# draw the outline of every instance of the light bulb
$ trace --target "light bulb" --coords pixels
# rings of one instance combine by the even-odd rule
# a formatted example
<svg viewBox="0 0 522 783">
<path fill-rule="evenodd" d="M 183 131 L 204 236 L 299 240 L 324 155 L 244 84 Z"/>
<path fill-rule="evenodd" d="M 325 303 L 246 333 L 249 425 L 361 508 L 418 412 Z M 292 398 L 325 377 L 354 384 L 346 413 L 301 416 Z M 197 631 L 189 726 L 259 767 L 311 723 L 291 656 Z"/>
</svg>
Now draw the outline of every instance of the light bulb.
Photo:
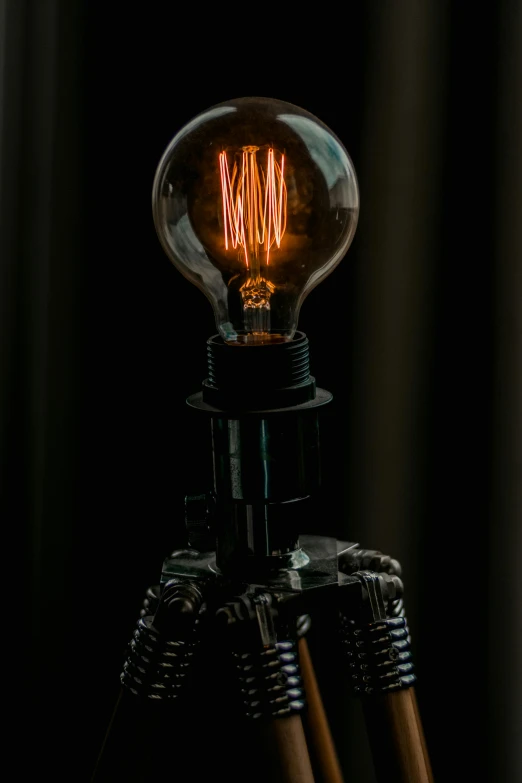
<svg viewBox="0 0 522 783">
<path fill-rule="evenodd" d="M 358 182 L 350 157 L 337 137 L 316 117 L 292 104 L 267 98 L 241 98 L 219 104 L 198 115 L 179 131 L 167 148 L 159 164 L 153 185 L 153 213 L 157 233 L 167 254 L 176 267 L 205 293 L 212 304 L 220 336 L 229 344 L 262 344 L 291 340 L 296 330 L 300 308 L 305 296 L 333 270 L 346 253 L 355 232 L 359 208 Z"/>
</svg>

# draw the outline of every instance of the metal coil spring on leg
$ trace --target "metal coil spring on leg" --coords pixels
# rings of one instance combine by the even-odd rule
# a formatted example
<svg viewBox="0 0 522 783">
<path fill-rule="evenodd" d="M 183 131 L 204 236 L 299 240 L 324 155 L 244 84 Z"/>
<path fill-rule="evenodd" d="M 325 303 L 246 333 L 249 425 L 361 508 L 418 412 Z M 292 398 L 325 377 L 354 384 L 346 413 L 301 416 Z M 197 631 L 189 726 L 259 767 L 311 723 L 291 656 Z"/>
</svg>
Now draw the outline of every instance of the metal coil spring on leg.
<svg viewBox="0 0 522 783">
<path fill-rule="evenodd" d="M 136 695 L 157 700 L 169 700 L 177 698 L 186 682 L 199 642 L 198 625 L 197 617 L 191 625 L 180 626 L 180 638 L 176 639 L 169 638 L 171 634 L 161 630 L 162 626 L 170 625 L 163 621 L 157 628 L 155 615 L 160 604 L 159 587 L 148 588 L 141 615 L 129 645 L 128 654 L 120 678 L 123 685 Z M 175 600 L 191 601 L 198 605 L 200 596 L 190 585 L 173 584 L 167 597 L 170 601 Z M 172 622 L 177 618 L 173 615 Z"/>
<path fill-rule="evenodd" d="M 246 716 L 255 719 L 264 717 L 271 718 L 282 717 L 302 711 L 306 705 L 299 667 L 296 643 L 291 640 L 277 642 L 261 652 L 231 652 L 240 687 L 241 696 Z"/>
<path fill-rule="evenodd" d="M 172 699 L 177 698 L 187 676 L 197 644 L 197 640 L 172 641 L 163 639 L 151 625 L 153 617 L 141 617 L 129 646 L 128 656 L 120 677 L 122 684 L 135 694 L 152 699 Z"/>
<path fill-rule="evenodd" d="M 413 669 L 413 665 L 405 618 L 397 617 L 368 623 L 360 627 L 352 620 L 342 616 L 341 623 L 341 642 L 349 662 L 353 689 L 356 695 L 366 695 L 390 692 L 411 687 L 416 679 Z"/>
</svg>

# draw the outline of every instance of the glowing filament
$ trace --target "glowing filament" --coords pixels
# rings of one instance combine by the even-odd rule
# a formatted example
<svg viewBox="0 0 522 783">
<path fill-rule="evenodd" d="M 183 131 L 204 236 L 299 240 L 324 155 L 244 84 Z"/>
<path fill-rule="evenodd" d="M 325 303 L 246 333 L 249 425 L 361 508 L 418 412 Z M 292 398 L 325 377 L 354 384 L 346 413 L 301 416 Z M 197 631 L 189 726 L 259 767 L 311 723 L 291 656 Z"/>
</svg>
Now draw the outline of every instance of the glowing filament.
<svg viewBox="0 0 522 783">
<path fill-rule="evenodd" d="M 231 174 L 225 150 L 219 154 L 223 207 L 225 247 L 243 248 L 247 268 L 251 268 L 252 258 L 257 259 L 260 249 L 266 250 L 266 264 L 269 264 L 270 250 L 274 242 L 279 248 L 286 228 L 286 213 L 287 193 L 284 178 L 284 154 L 278 164 L 272 147 L 268 151 L 266 167 L 262 167 L 257 159 L 258 146 L 243 147 L 240 161 L 235 160 Z M 254 272 L 259 275 L 259 268 Z"/>
</svg>

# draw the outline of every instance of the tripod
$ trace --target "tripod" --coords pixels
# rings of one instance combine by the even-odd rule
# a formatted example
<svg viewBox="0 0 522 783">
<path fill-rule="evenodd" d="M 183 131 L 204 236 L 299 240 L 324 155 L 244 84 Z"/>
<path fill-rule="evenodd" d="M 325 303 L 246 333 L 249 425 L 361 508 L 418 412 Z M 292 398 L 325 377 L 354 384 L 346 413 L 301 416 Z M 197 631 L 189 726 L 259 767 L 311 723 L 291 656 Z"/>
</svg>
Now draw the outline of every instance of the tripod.
<svg viewBox="0 0 522 783">
<path fill-rule="evenodd" d="M 225 697 L 244 718 L 245 732 L 264 734 L 264 753 L 274 760 L 267 774 L 289 783 L 341 783 L 342 777 L 305 638 L 312 618 L 329 608 L 338 619 L 339 646 L 356 694 L 361 698 L 378 781 L 428 783 L 432 777 L 413 687 L 415 681 L 398 562 L 379 552 L 324 536 L 299 536 L 299 524 L 313 491 L 320 485 L 318 410 L 332 399 L 330 393 L 317 388 L 308 371 L 308 339 L 299 332 L 293 340 L 260 351 L 258 346 L 228 347 L 217 336 L 208 341 L 209 378 L 203 383 L 203 392 L 189 397 L 188 405 L 211 419 L 214 472 L 214 491 L 185 500 L 188 547 L 175 551 L 164 561 L 159 585 L 149 589 L 121 677 L 124 690 L 137 704 L 160 705 L 162 726 L 172 726 L 170 707 L 189 702 L 195 692 L 209 693 L 198 681 L 203 670 L 211 680 L 220 680 Z M 263 381 L 246 391 L 239 381 L 254 368 Z M 93 781 L 116 779 L 104 776 L 103 750 Z M 302 384 L 288 383 L 297 367 L 303 378 L 303 364 L 306 370 Z M 193 768 L 184 779 L 199 780 Z M 238 780 L 254 779 L 252 769 Z"/>
</svg>

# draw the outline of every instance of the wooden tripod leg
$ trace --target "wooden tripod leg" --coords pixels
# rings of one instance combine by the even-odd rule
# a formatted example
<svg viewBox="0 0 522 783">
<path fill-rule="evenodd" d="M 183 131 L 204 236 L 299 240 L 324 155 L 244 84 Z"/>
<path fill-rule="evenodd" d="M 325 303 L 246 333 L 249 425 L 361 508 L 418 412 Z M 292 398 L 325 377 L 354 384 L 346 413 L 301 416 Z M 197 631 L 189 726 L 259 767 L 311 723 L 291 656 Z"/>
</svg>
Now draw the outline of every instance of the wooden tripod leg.
<svg viewBox="0 0 522 783">
<path fill-rule="evenodd" d="M 371 696 L 363 700 L 363 705 L 378 783 L 434 783 L 429 760 L 426 750 L 422 728 L 418 715 L 413 688 L 383 695 Z"/>
<path fill-rule="evenodd" d="M 343 777 L 328 723 L 326 714 L 319 689 L 306 639 L 302 637 L 299 641 L 299 651 L 300 665 L 308 706 L 306 721 L 309 731 L 309 740 L 323 783 L 343 783 Z"/>
<path fill-rule="evenodd" d="M 420 738 L 423 749 L 424 755 L 429 773 L 431 777 L 430 779 L 433 779 L 433 775 L 432 771 L 425 738 L 422 722 L 420 716 L 417 700 L 415 689 L 411 687 L 411 696 L 416 717 L 417 721 Z"/>
<path fill-rule="evenodd" d="M 274 745 L 278 758 L 278 763 L 281 779 L 285 783 L 314 783 L 314 779 L 300 714 L 288 717 L 276 719 L 270 723 L 269 736 Z"/>
</svg>

